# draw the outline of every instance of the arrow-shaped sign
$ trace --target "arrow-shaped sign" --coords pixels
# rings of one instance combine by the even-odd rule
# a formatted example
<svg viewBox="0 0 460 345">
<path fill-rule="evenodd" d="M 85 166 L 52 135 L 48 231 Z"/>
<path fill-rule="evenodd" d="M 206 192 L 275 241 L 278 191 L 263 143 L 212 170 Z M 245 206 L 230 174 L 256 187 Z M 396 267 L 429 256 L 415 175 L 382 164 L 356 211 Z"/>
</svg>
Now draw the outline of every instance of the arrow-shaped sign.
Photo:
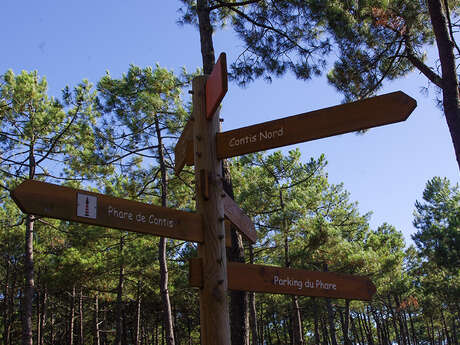
<svg viewBox="0 0 460 345">
<path fill-rule="evenodd" d="M 194 161 L 193 152 L 193 124 L 190 120 L 186 125 L 175 147 L 175 173 L 179 174 L 183 168 L 185 164 L 189 165 L 193 165 L 193 159 Z"/>
<path fill-rule="evenodd" d="M 254 225 L 249 217 L 244 213 L 230 196 L 222 190 L 223 195 L 225 195 L 224 200 L 224 213 L 226 218 L 237 227 L 241 234 L 245 236 L 247 240 L 251 243 L 255 243 L 257 239 L 257 234 Z"/>
<path fill-rule="evenodd" d="M 366 129 L 399 122 L 406 120 L 416 107 L 416 100 L 399 91 L 354 102 L 296 115 L 254 125 L 216 134 L 217 138 L 217 159 L 222 159 L 309 141 Z M 193 138 L 188 142 L 190 154 L 186 159 L 188 165 L 193 165 Z"/>
<path fill-rule="evenodd" d="M 262 265 L 245 264 L 234 262 L 227 262 L 228 286 L 229 290 L 250 291 L 255 292 L 298 295 L 304 296 L 338 298 L 357 300 L 371 300 L 376 291 L 374 284 L 368 279 L 364 277 L 330 272 L 321 272 Z M 201 258 L 195 258 L 190 260 L 189 281 L 191 286 L 196 287 L 201 287 L 203 283 L 202 262 Z"/>
<path fill-rule="evenodd" d="M 411 113 L 416 107 L 416 101 L 400 91 L 351 103 L 345 104 L 262 123 L 217 134 L 217 153 L 218 159 L 222 159 L 308 141 L 384 125 L 406 120 Z"/>
<path fill-rule="evenodd" d="M 24 213 L 94 225 L 105 227 L 149 234 L 193 242 L 202 242 L 203 240 L 201 216 L 197 214 L 138 202 L 86 191 L 33 180 L 26 180 L 11 192 L 12 198 Z"/>
<path fill-rule="evenodd" d="M 206 92 L 206 118 L 211 119 L 220 104 L 228 89 L 228 79 L 226 59 L 226 53 L 221 53 L 216 63 L 215 64 L 211 73 L 206 81 L 205 94 Z"/>
</svg>

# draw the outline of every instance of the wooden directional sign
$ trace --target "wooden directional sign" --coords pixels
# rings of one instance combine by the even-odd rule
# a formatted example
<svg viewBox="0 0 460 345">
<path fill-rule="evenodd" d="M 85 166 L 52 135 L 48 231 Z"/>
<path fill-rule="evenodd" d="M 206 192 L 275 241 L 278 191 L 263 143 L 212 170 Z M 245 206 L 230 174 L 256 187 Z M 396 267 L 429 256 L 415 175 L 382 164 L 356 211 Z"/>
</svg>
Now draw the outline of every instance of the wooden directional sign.
<svg viewBox="0 0 460 345">
<path fill-rule="evenodd" d="M 257 234 L 254 225 L 251 220 L 239 207 L 231 198 L 228 194 L 223 191 L 224 196 L 224 214 L 227 219 L 234 224 L 250 243 L 255 243 L 257 239 Z"/>
<path fill-rule="evenodd" d="M 27 180 L 13 190 L 11 196 L 18 206 L 24 213 L 106 227 L 167 237 L 186 241 L 199 242 L 203 241 L 201 216 L 197 214 L 138 202 L 56 185 L 32 180 Z"/>
<path fill-rule="evenodd" d="M 228 89 L 228 79 L 226 59 L 226 53 L 221 53 L 213 69 L 206 82 L 205 92 L 206 94 L 206 118 L 211 119 L 220 104 Z"/>
<path fill-rule="evenodd" d="M 217 159 L 222 159 L 308 141 L 370 128 L 406 120 L 416 106 L 416 100 L 399 91 L 380 96 L 297 115 L 233 130 L 217 134 Z"/>
<path fill-rule="evenodd" d="M 175 173 L 178 174 L 183 168 L 185 164 L 189 165 L 193 165 L 193 124 L 190 120 L 186 125 L 175 147 Z"/>
<path fill-rule="evenodd" d="M 284 268 L 272 266 L 246 264 L 234 262 L 227 262 L 228 286 L 230 290 L 250 291 L 255 292 L 298 295 L 304 296 L 338 298 L 344 299 L 363 300 L 371 300 L 376 291 L 374 284 L 371 281 L 364 277 L 328 272 L 321 272 Z M 190 285 L 196 287 L 202 287 L 202 267 L 201 258 L 190 259 L 190 268 L 189 275 Z"/>
</svg>

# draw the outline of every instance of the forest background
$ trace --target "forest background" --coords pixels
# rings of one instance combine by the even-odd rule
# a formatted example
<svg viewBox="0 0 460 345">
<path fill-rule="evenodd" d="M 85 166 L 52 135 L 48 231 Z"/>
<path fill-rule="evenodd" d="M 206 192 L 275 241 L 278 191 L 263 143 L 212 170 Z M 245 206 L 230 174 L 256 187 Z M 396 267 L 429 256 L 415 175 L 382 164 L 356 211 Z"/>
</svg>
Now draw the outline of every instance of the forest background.
<svg viewBox="0 0 460 345">
<path fill-rule="evenodd" d="M 113 78 L 120 78 L 122 73 L 127 73 L 130 63 L 143 67 L 157 63 L 179 75 L 183 65 L 189 73 L 201 65 L 198 32 L 191 26 L 178 26 L 180 2 L 161 3 L 138 1 L 129 4 L 117 3 L 89 3 L 59 4 L 51 1 L 38 3 L 5 1 L 2 5 L 2 13 L 8 13 L 5 25 L 13 30 L 1 39 L 5 52 L 0 63 L 2 74 L 11 68 L 17 75 L 22 70 L 37 70 L 40 76 L 46 76 L 49 86 L 48 95 L 60 98 L 62 88 L 68 84 L 71 90 L 85 78 L 95 85 L 104 75 L 107 69 Z M 418 107 L 406 123 L 371 130 L 364 135 L 350 134 L 294 146 L 301 152 L 300 161 L 307 164 L 312 156 L 315 161 L 324 153 L 328 163 L 324 170 L 330 184 L 344 183 L 344 188 L 351 193 L 350 200 L 360 202 L 357 211 L 362 215 L 372 210 L 373 215 L 366 220 L 370 229 L 375 230 L 387 222 L 403 233 L 407 243 L 411 243 L 410 235 L 415 231 L 412 223 L 415 200 L 422 200 L 422 193 L 428 180 L 435 176 L 446 176 L 453 184 L 459 181 L 453 150 L 445 121 L 433 98 L 438 96 L 422 77 L 413 72 L 406 78 L 386 84 L 382 92 L 402 90 L 417 99 Z M 242 88 L 230 82 L 229 92 L 224 101 L 221 115 L 225 120 L 222 127 L 227 130 L 286 116 L 339 104 L 343 98 L 321 76 L 305 83 L 288 74 L 269 83 L 258 80 Z M 241 45 L 231 29 L 217 30 L 214 40 L 216 52 L 225 51 L 232 62 L 241 52 Z M 67 330 L 58 336 L 70 339 L 70 323 L 66 323 Z M 186 285 L 185 276 L 177 276 L 177 280 Z M 178 254 L 170 251 L 169 256 L 173 262 Z M 73 106 L 78 105 L 78 95 L 74 94 Z M 189 327 L 196 332 L 196 319 Z M 429 59 L 435 59 L 434 51 L 429 51 Z M 428 86 L 428 96 L 420 91 Z M 68 97 L 70 110 L 72 108 L 72 97 Z M 19 299 L 12 304 L 19 309 Z M 282 151 L 287 157 L 290 147 Z M 69 292 L 75 300 L 75 289 Z M 442 326 L 438 329 L 448 330 L 450 326 Z M 20 317 L 13 318 L 16 326 Z M 77 305 L 75 301 L 66 306 Z M 40 328 L 35 324 L 35 332 Z M 9 334 L 10 341 L 15 337 Z M 183 97 L 188 100 L 185 91 Z M 20 261 L 17 268 L 20 273 Z M 133 291 L 132 300 L 136 299 Z"/>
</svg>

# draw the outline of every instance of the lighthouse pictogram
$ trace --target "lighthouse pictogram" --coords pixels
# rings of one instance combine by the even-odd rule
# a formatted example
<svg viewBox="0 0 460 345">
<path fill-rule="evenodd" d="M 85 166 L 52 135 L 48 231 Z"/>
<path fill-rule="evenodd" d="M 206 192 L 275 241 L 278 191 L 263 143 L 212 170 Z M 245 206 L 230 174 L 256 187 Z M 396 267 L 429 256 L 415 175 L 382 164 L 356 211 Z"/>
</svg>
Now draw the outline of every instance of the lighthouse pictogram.
<svg viewBox="0 0 460 345">
<path fill-rule="evenodd" d="M 96 219 L 97 215 L 97 197 L 92 195 L 80 193 L 78 193 L 77 196 L 77 216 L 82 217 Z"/>
<path fill-rule="evenodd" d="M 90 198 L 86 197 L 85 208 L 85 216 L 88 217 L 89 217 L 89 199 Z"/>
</svg>

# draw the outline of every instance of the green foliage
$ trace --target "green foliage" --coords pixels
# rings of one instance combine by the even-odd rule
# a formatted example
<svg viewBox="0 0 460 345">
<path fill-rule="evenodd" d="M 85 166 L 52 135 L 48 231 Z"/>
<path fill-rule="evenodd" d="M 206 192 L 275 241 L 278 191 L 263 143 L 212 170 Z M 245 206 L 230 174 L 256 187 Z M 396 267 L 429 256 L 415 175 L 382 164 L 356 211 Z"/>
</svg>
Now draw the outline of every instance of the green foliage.
<svg viewBox="0 0 460 345">
<path fill-rule="evenodd" d="M 255 263 L 281 265 L 321 271 L 326 263 L 329 271 L 369 276 L 377 287 L 377 294 L 371 303 L 336 300 L 331 303 L 338 341 L 344 343 L 344 315 L 350 307 L 349 338 L 355 343 L 424 343 L 447 342 L 447 332 L 453 344 L 453 325 L 458 320 L 459 280 L 458 268 L 459 190 L 445 179 L 435 178 L 428 182 L 421 201 L 417 201 L 414 224 L 419 230 L 414 236 L 416 247 L 405 248 L 402 233 L 386 222 L 376 229 L 369 229 L 368 214 L 361 215 L 342 184 L 333 185 L 328 182 L 324 155 L 302 163 L 299 151 L 252 154 L 230 161 L 237 203 L 254 219 L 259 239 L 254 248 Z M 178 178 L 172 177 L 172 148 L 187 116 L 187 108 L 181 99 L 182 86 L 189 79 L 179 78 L 159 67 L 141 69 L 132 65 L 127 74 L 116 80 L 108 74 L 99 82 L 96 94 L 88 82 L 83 82 L 72 91 L 66 87 L 62 103 L 46 96 L 46 80 L 38 78 L 38 73 L 4 74 L 1 89 L 1 175 L 4 186 L 13 186 L 36 166 L 35 178 L 51 178 L 54 171 L 62 172 L 72 186 L 81 188 L 87 183 L 111 195 L 159 204 L 161 200 L 159 145 L 164 148 L 168 182 L 168 206 L 193 210 L 193 176 L 188 169 Z M 81 294 L 81 317 L 75 318 L 75 338 L 81 321 L 85 335 L 75 343 L 95 344 L 95 322 L 97 317 L 102 343 L 114 342 L 116 320 L 117 290 L 123 270 L 122 308 L 128 343 L 135 343 L 138 316 L 141 335 L 146 342 L 161 343 L 163 330 L 158 242 L 155 237 L 48 219 L 35 219 L 34 250 L 36 292 L 34 296 L 34 328 L 56 343 L 69 343 L 71 312 L 79 316 L 79 294 Z M 11 200 L 6 189 L 0 189 L 0 341 L 13 345 L 20 336 L 21 296 L 24 290 L 23 216 Z M 198 255 L 194 244 L 168 240 L 169 291 L 175 319 L 175 334 L 178 344 L 199 344 L 199 304 L 197 291 L 189 287 L 187 260 Z M 256 313 L 264 343 L 290 343 L 292 300 L 282 295 L 256 294 Z M 299 302 L 306 341 L 314 344 L 315 325 L 322 340 L 330 334 L 326 300 L 301 297 Z M 339 23 L 346 3 L 330 2 L 329 10 Z M 96 180 L 76 181 L 77 177 L 100 177 Z M 32 144 L 34 161 L 28 161 Z M 388 9 L 392 1 L 380 4 Z"/>
<path fill-rule="evenodd" d="M 423 195 L 423 202 L 417 201 L 415 205 L 416 210 L 414 214 L 414 225 L 419 231 L 415 233 L 412 237 L 419 250 L 422 257 L 451 272 L 458 275 L 460 266 L 460 192 L 458 186 L 450 186 L 450 182 L 445 178 L 435 177 L 427 182 Z"/>
<path fill-rule="evenodd" d="M 54 175 L 57 171 L 61 176 L 67 167 L 80 170 L 80 176 L 88 172 L 82 163 L 82 156 L 88 156 L 93 150 L 94 137 L 91 126 L 95 123 L 98 114 L 93 109 L 94 94 L 89 83 L 85 80 L 72 91 L 67 87 L 64 91 L 64 101 L 60 102 L 56 99 L 48 97 L 46 79 L 39 77 L 37 72 L 24 72 L 16 76 L 11 70 L 1 76 L 2 82 L 0 90 L 0 103 L 4 106 L 0 107 L 0 123 L 2 127 L 0 134 L 1 168 L 6 177 L 19 178 L 49 177 L 60 178 L 59 174 Z"/>
</svg>

